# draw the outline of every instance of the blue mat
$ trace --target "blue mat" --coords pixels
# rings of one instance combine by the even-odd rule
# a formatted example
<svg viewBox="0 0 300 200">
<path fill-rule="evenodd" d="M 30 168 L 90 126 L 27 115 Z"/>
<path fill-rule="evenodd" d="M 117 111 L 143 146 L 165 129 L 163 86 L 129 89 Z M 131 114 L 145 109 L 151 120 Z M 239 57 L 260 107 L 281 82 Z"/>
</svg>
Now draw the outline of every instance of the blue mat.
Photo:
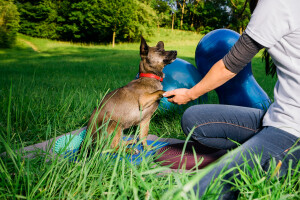
<svg viewBox="0 0 300 200">
<path fill-rule="evenodd" d="M 166 142 L 163 142 L 147 140 L 147 144 L 152 146 L 151 150 L 147 151 L 144 150 L 141 144 L 137 145 L 132 145 L 140 152 L 137 154 L 132 154 L 134 155 L 129 154 L 125 154 L 128 156 L 124 157 L 129 160 L 132 164 L 137 165 L 138 165 L 142 162 L 143 158 L 146 158 L 150 156 L 155 154 L 159 149 L 168 145 L 170 144 Z M 117 156 L 118 155 L 113 156 L 116 158 Z M 129 148 L 131 148 L 130 145 Z"/>
<path fill-rule="evenodd" d="M 57 140 L 53 149 L 55 153 L 62 153 L 60 154 L 64 156 L 64 158 L 69 158 L 70 161 L 73 162 L 77 161 L 77 156 L 80 146 L 84 139 L 87 130 L 83 130 L 83 131 L 78 134 L 80 135 L 71 135 L 69 134 L 62 137 Z M 135 145 L 136 144 L 130 145 L 129 144 L 128 148 L 133 148 L 138 150 L 138 154 L 126 154 L 125 160 L 126 159 L 135 165 L 139 165 L 142 161 L 143 159 L 155 154 L 159 149 L 163 147 L 168 145 L 170 143 L 155 141 L 147 140 L 147 144 L 152 146 L 150 151 L 146 151 L 144 150 L 141 144 Z M 130 140 L 133 138 L 123 137 L 123 140 Z M 112 158 L 117 158 L 118 156 L 117 154 L 113 154 Z M 124 157 L 119 158 L 123 160 Z M 105 154 L 108 155 L 110 154 Z"/>
</svg>

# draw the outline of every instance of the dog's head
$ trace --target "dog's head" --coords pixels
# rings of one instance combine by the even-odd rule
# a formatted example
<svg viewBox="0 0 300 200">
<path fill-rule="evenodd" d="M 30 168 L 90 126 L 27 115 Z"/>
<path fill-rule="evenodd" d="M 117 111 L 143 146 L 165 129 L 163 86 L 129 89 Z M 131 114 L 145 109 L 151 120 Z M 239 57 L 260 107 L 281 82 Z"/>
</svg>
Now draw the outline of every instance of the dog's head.
<svg viewBox="0 0 300 200">
<path fill-rule="evenodd" d="M 143 63 L 148 70 L 153 72 L 157 71 L 162 72 L 163 68 L 167 65 L 171 63 L 175 60 L 177 55 L 177 51 L 165 51 L 164 47 L 164 43 L 162 41 L 158 42 L 156 46 L 152 47 L 149 47 L 143 37 L 141 37 L 140 52 L 141 59 Z"/>
</svg>

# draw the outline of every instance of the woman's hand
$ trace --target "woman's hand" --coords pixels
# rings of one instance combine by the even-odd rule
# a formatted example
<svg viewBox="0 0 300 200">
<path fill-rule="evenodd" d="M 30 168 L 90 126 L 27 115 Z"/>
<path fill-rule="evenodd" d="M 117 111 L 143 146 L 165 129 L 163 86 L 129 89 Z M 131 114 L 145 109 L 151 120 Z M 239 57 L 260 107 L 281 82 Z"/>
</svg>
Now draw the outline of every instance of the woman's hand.
<svg viewBox="0 0 300 200">
<path fill-rule="evenodd" d="M 168 101 L 178 105 L 185 104 L 192 100 L 195 100 L 191 97 L 189 89 L 183 88 L 179 89 L 177 89 L 170 91 L 164 93 L 163 96 L 169 99 L 168 100 Z"/>
</svg>

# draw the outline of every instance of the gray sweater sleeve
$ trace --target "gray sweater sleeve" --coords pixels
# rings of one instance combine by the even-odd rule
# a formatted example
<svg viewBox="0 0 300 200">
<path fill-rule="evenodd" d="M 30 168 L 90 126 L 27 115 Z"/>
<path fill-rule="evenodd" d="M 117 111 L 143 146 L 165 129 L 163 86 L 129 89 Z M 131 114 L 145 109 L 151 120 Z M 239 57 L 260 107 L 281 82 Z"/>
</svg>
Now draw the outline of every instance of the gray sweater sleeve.
<svg viewBox="0 0 300 200">
<path fill-rule="evenodd" d="M 264 47 L 255 41 L 249 36 L 244 32 L 240 37 L 239 39 L 227 54 L 222 59 L 227 69 L 236 74 L 242 70 L 252 59 L 260 50 Z"/>
</svg>

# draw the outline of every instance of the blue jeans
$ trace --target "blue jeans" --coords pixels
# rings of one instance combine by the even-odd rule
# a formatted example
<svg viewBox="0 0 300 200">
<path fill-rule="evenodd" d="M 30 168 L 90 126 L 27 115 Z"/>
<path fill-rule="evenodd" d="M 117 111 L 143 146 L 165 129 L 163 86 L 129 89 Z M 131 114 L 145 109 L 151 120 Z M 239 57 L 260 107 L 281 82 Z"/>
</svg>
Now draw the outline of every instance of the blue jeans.
<svg viewBox="0 0 300 200">
<path fill-rule="evenodd" d="M 282 130 L 272 127 L 262 127 L 262 121 L 265 111 L 258 109 L 237 106 L 223 105 L 216 105 L 208 104 L 206 105 L 198 105 L 188 108 L 183 115 L 181 123 L 183 131 L 187 135 L 193 130 L 191 138 L 206 146 L 222 149 L 235 149 L 221 158 L 215 168 L 206 174 L 194 188 L 201 198 L 211 181 L 221 173 L 222 169 L 229 169 L 247 162 L 252 168 L 255 164 L 250 156 L 255 154 L 261 156 L 260 164 L 264 170 L 267 170 L 271 158 L 275 158 L 277 162 L 281 159 L 282 163 L 280 174 L 284 175 L 288 168 L 288 163 L 290 159 L 295 167 L 300 159 L 300 150 L 296 150 L 292 154 L 288 154 L 289 149 L 294 145 L 300 146 L 297 137 Z M 239 192 L 230 190 L 232 185 L 224 181 L 224 186 L 221 194 L 220 199 L 236 199 Z M 232 171 L 223 177 L 229 181 L 236 171 Z M 242 144 L 239 146 L 235 143 Z"/>
</svg>

